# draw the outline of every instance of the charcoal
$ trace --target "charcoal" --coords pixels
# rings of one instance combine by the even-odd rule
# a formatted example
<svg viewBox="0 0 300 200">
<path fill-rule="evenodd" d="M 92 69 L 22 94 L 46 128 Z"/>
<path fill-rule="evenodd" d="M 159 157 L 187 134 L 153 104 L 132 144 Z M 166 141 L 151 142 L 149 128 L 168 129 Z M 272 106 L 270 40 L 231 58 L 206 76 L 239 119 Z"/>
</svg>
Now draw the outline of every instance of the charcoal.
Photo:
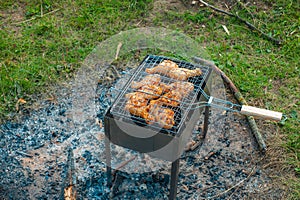
<svg viewBox="0 0 300 200">
<path fill-rule="evenodd" d="M 147 185 L 146 184 L 142 184 L 139 186 L 139 190 L 143 191 L 146 190 L 147 190 Z"/>
</svg>

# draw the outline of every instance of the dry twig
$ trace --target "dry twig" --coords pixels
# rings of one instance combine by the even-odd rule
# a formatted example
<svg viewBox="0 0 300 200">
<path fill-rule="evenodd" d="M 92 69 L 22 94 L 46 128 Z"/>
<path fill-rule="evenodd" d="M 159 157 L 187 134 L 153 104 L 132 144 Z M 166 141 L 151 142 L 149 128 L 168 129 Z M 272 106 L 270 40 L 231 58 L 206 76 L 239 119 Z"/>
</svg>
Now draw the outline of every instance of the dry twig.
<svg viewBox="0 0 300 200">
<path fill-rule="evenodd" d="M 258 32 L 266 38 L 271 41 L 278 45 L 282 44 L 282 41 L 274 38 L 265 33 L 256 27 L 252 24 L 247 21 L 239 16 L 230 12 L 225 11 L 219 8 L 213 6 L 204 1 L 200 0 L 199 1 L 199 2 L 212 9 L 216 11 L 227 15 L 235 18 L 247 25 L 249 29 L 254 30 Z"/>
<path fill-rule="evenodd" d="M 122 46 L 122 43 L 120 42 L 117 47 L 115 59 L 117 60 L 119 55 L 120 50 Z"/>
<path fill-rule="evenodd" d="M 25 156 L 30 158 L 34 157 L 33 156 L 24 152 L 20 151 L 16 151 L 16 153 L 18 153 L 20 155 Z"/>
<path fill-rule="evenodd" d="M 60 10 L 60 8 L 58 9 L 56 9 L 47 13 L 43 14 L 42 12 L 40 16 L 36 16 L 26 20 L 18 22 L 12 23 L 12 25 L 17 25 L 28 22 L 35 20 L 35 19 L 44 17 L 44 16 L 52 14 Z"/>
</svg>

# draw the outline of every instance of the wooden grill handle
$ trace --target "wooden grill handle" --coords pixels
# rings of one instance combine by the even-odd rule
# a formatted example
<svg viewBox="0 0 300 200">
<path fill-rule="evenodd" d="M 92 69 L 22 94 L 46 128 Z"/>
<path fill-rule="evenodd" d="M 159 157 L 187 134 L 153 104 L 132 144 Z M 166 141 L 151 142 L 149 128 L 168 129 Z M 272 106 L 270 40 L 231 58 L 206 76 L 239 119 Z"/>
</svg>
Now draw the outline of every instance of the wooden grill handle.
<svg viewBox="0 0 300 200">
<path fill-rule="evenodd" d="M 254 116 L 259 117 L 264 119 L 268 119 L 278 121 L 280 121 L 282 117 L 282 113 L 265 109 L 263 109 L 251 106 L 247 106 L 243 105 L 240 112 L 241 114 L 246 115 Z"/>
</svg>

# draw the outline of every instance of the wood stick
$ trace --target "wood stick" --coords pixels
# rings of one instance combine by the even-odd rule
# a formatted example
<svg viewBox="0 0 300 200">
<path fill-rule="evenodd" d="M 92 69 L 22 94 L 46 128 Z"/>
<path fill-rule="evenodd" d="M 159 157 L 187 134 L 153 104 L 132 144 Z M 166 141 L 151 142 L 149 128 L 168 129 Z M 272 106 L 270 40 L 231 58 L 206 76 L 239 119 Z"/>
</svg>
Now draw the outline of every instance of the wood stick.
<svg viewBox="0 0 300 200">
<path fill-rule="evenodd" d="M 237 19 L 247 25 L 249 29 L 254 30 L 258 32 L 262 35 L 267 39 L 273 42 L 278 45 L 281 45 L 282 43 L 282 41 L 274 38 L 265 33 L 256 27 L 255 26 L 244 19 L 237 15 L 223 10 L 213 6 L 202 0 L 199 0 L 199 2 L 212 9 L 216 11 L 227 15 L 231 17 L 233 17 Z"/>
<path fill-rule="evenodd" d="M 247 116 L 247 119 L 249 123 L 251 129 L 259 145 L 259 147 L 262 153 L 265 153 L 267 149 L 266 145 L 262 136 L 258 128 L 253 116 Z M 246 100 L 245 100 L 240 92 L 235 92 L 237 93 L 234 93 L 235 98 L 243 105 L 247 105 L 247 104 Z"/>
</svg>

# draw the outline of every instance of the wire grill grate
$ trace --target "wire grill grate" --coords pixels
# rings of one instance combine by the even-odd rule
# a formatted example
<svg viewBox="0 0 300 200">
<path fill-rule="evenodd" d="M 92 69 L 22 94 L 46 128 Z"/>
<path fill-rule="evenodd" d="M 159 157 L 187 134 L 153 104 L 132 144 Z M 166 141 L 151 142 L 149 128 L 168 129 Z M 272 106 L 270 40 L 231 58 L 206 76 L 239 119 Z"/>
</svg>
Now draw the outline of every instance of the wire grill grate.
<svg viewBox="0 0 300 200">
<path fill-rule="evenodd" d="M 140 126 L 147 126 L 158 131 L 169 133 L 175 135 L 184 125 L 184 123 L 188 118 L 190 112 L 193 112 L 193 105 L 200 98 L 201 92 L 204 88 L 206 84 L 206 80 L 210 73 L 209 67 L 205 66 L 192 64 L 187 62 L 174 59 L 162 56 L 147 55 L 137 69 L 133 73 L 131 77 L 122 90 L 118 91 L 119 94 L 115 101 L 111 107 L 110 113 L 115 117 L 119 117 L 126 121 L 130 123 L 134 123 Z M 133 115 L 127 110 L 125 108 L 129 98 L 126 98 L 126 94 L 138 91 L 138 90 L 131 87 L 131 85 L 134 81 L 139 82 L 145 78 L 149 74 L 145 72 L 145 68 L 153 68 L 165 60 L 170 60 L 174 62 L 181 68 L 193 69 L 200 68 L 203 73 L 199 76 L 191 77 L 186 81 L 193 84 L 194 88 L 191 92 L 179 101 L 179 106 L 175 107 L 165 106 L 164 108 L 171 109 L 174 113 L 174 120 L 175 124 L 169 129 L 163 128 L 155 122 L 147 121 L 140 117 Z M 160 82 L 169 85 L 173 83 L 178 82 L 178 80 L 174 79 L 161 75 L 160 76 Z"/>
</svg>

